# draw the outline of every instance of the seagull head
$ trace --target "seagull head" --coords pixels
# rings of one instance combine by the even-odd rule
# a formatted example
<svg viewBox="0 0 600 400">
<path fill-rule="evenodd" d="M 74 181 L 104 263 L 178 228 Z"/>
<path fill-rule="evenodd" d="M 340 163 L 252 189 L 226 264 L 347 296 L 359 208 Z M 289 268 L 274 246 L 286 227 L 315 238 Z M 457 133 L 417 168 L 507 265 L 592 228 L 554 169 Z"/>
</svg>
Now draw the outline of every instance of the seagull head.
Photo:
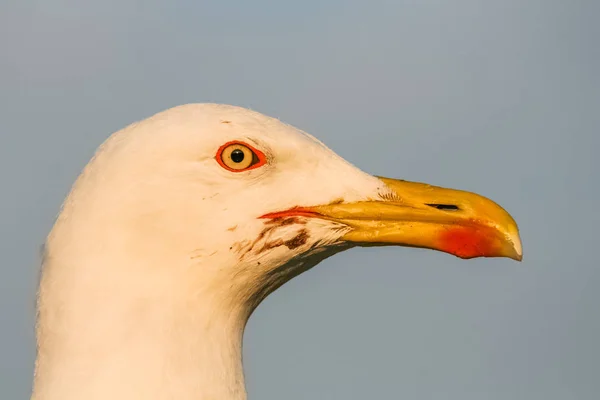
<svg viewBox="0 0 600 400">
<path fill-rule="evenodd" d="M 267 295 L 286 281 L 334 253 L 355 246 L 394 245 L 440 250 L 462 258 L 485 257 L 508 257 L 520 261 L 522 253 L 517 225 L 511 216 L 493 201 L 473 193 L 369 175 L 341 158 L 312 136 L 276 119 L 239 107 L 209 104 L 193 104 L 173 108 L 117 132 L 103 144 L 77 181 L 49 238 L 49 258 L 55 250 L 68 248 L 71 259 L 102 259 L 102 255 L 118 253 L 132 269 L 119 272 L 130 279 L 153 275 L 157 281 L 178 276 L 190 281 L 205 280 L 232 299 L 253 308 Z"/>
<path fill-rule="evenodd" d="M 417 183 L 372 176 L 351 165 L 307 133 L 256 112 L 226 105 L 196 104 L 173 108 L 116 132 L 100 148 L 77 179 L 47 240 L 38 300 L 37 357 L 33 399 L 164 398 L 193 399 L 199 398 L 246 399 L 240 351 L 245 322 L 259 303 L 282 284 L 331 255 L 354 246 L 394 245 L 434 249 L 462 257 L 507 257 L 520 261 L 522 254 L 517 225 L 510 215 L 494 202 L 476 194 Z"/>
</svg>

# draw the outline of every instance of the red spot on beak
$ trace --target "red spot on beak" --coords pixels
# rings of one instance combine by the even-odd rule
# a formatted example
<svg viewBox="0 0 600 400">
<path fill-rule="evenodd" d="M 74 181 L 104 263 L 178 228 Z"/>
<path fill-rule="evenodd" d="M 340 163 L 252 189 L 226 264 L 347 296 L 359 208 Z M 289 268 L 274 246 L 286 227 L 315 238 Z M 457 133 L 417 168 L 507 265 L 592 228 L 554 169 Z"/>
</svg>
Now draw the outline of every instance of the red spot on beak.
<svg viewBox="0 0 600 400">
<path fill-rule="evenodd" d="M 498 245 L 495 233 L 492 229 L 478 226 L 459 226 L 457 227 L 452 227 L 443 231 L 440 235 L 439 240 L 439 249 L 459 257 L 467 259 L 469 258 L 490 256 L 497 253 Z"/>
</svg>

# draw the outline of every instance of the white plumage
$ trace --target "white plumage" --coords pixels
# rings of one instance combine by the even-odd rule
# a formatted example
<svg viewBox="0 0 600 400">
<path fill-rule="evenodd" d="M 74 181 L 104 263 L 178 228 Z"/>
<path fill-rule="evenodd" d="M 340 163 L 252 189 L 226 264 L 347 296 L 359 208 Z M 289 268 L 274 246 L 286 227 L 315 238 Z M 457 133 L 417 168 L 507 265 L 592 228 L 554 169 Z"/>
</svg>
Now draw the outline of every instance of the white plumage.
<svg viewBox="0 0 600 400">
<path fill-rule="evenodd" d="M 487 200 L 483 205 L 469 197 L 475 195 L 429 187 L 407 186 L 405 197 L 401 185 L 417 185 L 379 179 L 357 169 L 312 137 L 271 117 L 233 106 L 198 104 L 175 107 L 117 132 L 105 142 L 77 180 L 47 240 L 39 297 L 38 348 L 33 398 L 37 400 L 203 399 L 238 400 L 246 398 L 241 361 L 241 346 L 244 327 L 252 311 L 271 291 L 330 255 L 354 245 L 386 243 L 435 248 L 467 258 L 478 256 L 504 256 L 522 258 L 516 225 L 504 210 Z M 471 225 L 459 221 L 474 221 L 492 232 L 457 247 L 455 239 L 439 236 L 450 229 L 470 229 Z M 226 161 L 220 151 L 230 143 L 256 153 L 253 168 L 237 171 L 233 155 Z M 457 211 L 444 208 L 455 193 Z"/>
</svg>

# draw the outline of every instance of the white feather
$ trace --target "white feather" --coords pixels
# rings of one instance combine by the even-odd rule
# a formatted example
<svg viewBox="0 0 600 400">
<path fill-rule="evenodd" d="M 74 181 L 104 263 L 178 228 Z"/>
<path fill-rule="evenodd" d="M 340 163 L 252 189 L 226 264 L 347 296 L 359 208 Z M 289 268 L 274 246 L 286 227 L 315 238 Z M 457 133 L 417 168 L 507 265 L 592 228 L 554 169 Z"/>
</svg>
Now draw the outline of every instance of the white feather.
<svg viewBox="0 0 600 400">
<path fill-rule="evenodd" d="M 341 200 L 348 202 L 377 197 L 387 192 L 381 181 L 353 167 L 311 136 L 277 120 L 245 109 L 225 105 L 197 104 L 173 108 L 117 132 L 105 142 L 77 180 L 48 238 L 39 297 L 38 350 L 33 400 L 210 399 L 245 400 L 241 355 L 242 334 L 248 317 L 262 299 L 286 281 L 339 250 L 344 227 L 331 222 L 313 219 L 270 229 L 260 215 L 297 206 L 312 206 Z M 214 160 L 218 147 L 232 140 L 246 141 L 267 154 L 268 164 L 240 174 L 225 170 Z M 304 232 L 306 241 L 296 247 L 284 245 Z"/>
</svg>

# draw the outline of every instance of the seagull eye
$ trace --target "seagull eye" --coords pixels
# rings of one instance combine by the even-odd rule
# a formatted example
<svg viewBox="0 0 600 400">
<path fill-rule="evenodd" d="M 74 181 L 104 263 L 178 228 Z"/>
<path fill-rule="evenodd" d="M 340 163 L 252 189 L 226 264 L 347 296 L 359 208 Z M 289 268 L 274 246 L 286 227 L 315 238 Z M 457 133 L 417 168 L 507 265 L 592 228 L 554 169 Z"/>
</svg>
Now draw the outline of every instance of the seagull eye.
<svg viewBox="0 0 600 400">
<path fill-rule="evenodd" d="M 220 147 L 217 153 L 216 158 L 217 162 L 224 168 L 233 172 L 240 172 L 256 168 L 261 166 L 266 162 L 266 158 L 263 153 L 244 143 L 240 142 L 229 142 Z"/>
</svg>

